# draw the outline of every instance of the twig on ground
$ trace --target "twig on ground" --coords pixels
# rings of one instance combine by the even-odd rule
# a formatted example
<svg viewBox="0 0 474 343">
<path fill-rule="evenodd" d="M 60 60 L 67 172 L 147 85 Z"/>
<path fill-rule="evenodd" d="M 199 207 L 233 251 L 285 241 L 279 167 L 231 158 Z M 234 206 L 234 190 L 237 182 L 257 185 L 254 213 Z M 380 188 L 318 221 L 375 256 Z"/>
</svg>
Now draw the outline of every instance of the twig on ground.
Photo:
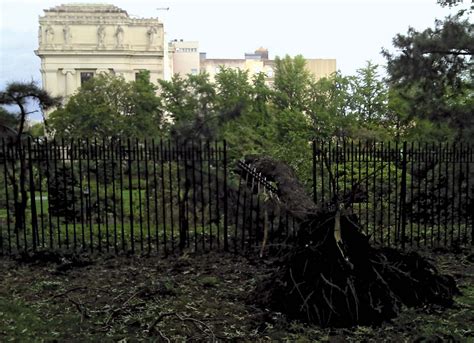
<svg viewBox="0 0 474 343">
<path fill-rule="evenodd" d="M 67 300 L 74 304 L 76 308 L 79 312 L 81 315 L 81 322 L 83 322 L 84 318 L 90 318 L 90 315 L 88 314 L 88 310 L 86 306 L 82 303 L 80 303 L 76 301 L 67 295 L 66 296 Z"/>
<path fill-rule="evenodd" d="M 106 326 L 108 326 L 111 320 L 119 314 L 119 313 L 124 311 L 128 309 L 129 310 L 144 304 L 146 304 L 146 302 L 142 301 L 140 302 L 132 305 L 128 305 L 128 306 L 125 304 L 122 306 L 113 310 L 107 318 L 104 324 Z"/>
<path fill-rule="evenodd" d="M 74 292 L 80 290 L 85 290 L 89 289 L 90 290 L 94 290 L 105 293 L 109 293 L 109 291 L 99 288 L 92 288 L 85 286 L 79 286 L 67 290 L 61 293 L 57 294 L 54 295 L 49 298 L 42 301 L 40 302 L 48 302 L 54 299 L 65 296 L 72 292 Z"/>
<path fill-rule="evenodd" d="M 171 342 L 169 338 L 164 335 L 161 331 L 162 330 L 157 329 L 156 330 L 162 339 L 163 339 L 168 343 L 170 343 Z"/>
<path fill-rule="evenodd" d="M 211 328 L 206 324 L 200 320 L 190 317 L 184 317 L 174 312 L 165 312 L 167 313 L 163 313 L 151 323 L 148 329 L 149 331 L 149 335 L 151 335 L 153 331 L 158 329 L 155 328 L 158 323 L 164 319 L 164 318 L 173 316 L 177 318 L 181 321 L 188 321 L 192 323 L 198 329 L 204 333 L 208 334 L 211 338 L 211 342 L 216 342 L 216 336 Z M 205 333 L 207 329 L 208 333 Z M 159 329 L 158 331 L 160 334 Z"/>
<path fill-rule="evenodd" d="M 68 295 L 70 293 L 79 290 L 83 290 L 88 288 L 85 286 L 79 286 L 70 289 L 58 294 L 56 294 L 45 300 L 45 301 L 49 301 L 54 299 L 57 298 Z"/>
</svg>

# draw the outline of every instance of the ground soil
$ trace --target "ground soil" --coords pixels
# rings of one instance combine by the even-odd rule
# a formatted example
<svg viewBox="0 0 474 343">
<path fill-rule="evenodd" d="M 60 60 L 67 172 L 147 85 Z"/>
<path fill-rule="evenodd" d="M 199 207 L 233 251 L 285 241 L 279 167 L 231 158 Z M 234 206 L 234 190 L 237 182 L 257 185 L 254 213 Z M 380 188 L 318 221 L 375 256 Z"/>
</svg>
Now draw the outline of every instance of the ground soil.
<svg viewBox="0 0 474 343">
<path fill-rule="evenodd" d="M 399 317 L 378 327 L 356 327 L 349 329 L 324 329 L 287 320 L 283 314 L 259 308 L 249 301 L 249 296 L 274 267 L 268 259 L 250 259 L 226 253 L 195 254 L 191 252 L 169 257 L 101 257 L 76 259 L 51 255 L 20 260 L 0 257 L 0 341 L 69 341 L 131 342 L 136 341 L 271 341 L 329 341 L 333 342 L 354 341 L 434 342 L 451 341 L 474 341 L 474 257 L 472 249 L 457 252 L 441 251 L 422 253 L 434 262 L 440 271 L 454 276 L 463 295 L 456 297 L 455 307 L 447 309 L 432 307 L 417 309 L 404 309 Z"/>
</svg>

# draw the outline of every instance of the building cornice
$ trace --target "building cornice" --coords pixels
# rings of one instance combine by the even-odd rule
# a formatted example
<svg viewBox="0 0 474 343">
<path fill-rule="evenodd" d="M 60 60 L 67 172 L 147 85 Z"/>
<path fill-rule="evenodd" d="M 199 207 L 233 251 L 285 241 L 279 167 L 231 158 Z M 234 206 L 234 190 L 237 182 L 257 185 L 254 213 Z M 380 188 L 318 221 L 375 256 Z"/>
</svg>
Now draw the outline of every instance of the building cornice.
<svg viewBox="0 0 474 343">
<path fill-rule="evenodd" d="M 45 15 L 39 17 L 39 24 L 66 24 L 64 23 L 80 25 L 115 24 L 125 24 L 131 26 L 153 25 L 162 26 L 164 25 L 156 17 L 144 18 L 131 18 L 126 11 L 116 6 L 107 4 L 94 4 L 75 3 L 71 4 L 65 4 L 44 10 Z"/>
<path fill-rule="evenodd" d="M 84 26 L 89 25 L 118 25 L 118 24 L 130 26 L 152 26 L 163 27 L 163 23 L 155 19 L 145 19 L 123 18 L 109 17 L 73 16 L 61 16 L 55 17 L 43 16 L 45 17 L 40 17 L 39 22 L 42 25 L 62 25 L 69 24 L 80 25 Z"/>
<path fill-rule="evenodd" d="M 73 50 L 69 51 L 61 50 L 48 50 L 43 49 L 39 50 L 34 50 L 35 54 L 40 57 L 45 56 L 78 56 L 82 57 L 105 56 L 142 57 L 164 57 L 164 51 L 162 50 L 150 51 L 152 50 L 89 50 L 91 51 L 83 50 Z"/>
</svg>

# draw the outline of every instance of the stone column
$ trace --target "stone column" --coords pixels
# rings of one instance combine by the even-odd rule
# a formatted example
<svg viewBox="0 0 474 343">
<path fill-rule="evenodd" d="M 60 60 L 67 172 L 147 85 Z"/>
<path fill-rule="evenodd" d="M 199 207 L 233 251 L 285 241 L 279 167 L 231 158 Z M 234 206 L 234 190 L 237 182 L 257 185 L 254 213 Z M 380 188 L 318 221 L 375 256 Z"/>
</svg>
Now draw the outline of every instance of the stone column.
<svg viewBox="0 0 474 343">
<path fill-rule="evenodd" d="M 75 76 L 76 71 L 73 69 L 63 69 L 62 72 L 66 77 L 65 94 L 67 96 L 73 95 L 72 94 L 75 89 L 74 74 Z"/>
</svg>

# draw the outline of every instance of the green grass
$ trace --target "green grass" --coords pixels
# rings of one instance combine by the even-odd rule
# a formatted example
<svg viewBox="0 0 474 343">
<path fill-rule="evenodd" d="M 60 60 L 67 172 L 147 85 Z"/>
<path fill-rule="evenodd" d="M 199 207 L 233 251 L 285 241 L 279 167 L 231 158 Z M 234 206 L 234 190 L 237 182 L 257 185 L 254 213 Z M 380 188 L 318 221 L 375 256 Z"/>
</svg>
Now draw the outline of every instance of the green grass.
<svg viewBox="0 0 474 343">
<path fill-rule="evenodd" d="M 46 248 L 54 248 L 67 246 L 74 247 L 74 237 L 76 237 L 77 248 L 81 249 L 84 241 L 86 250 L 90 250 L 91 240 L 95 251 L 100 245 L 105 251 L 108 243 L 109 249 L 114 249 L 115 239 L 119 250 L 122 250 L 122 241 L 125 240 L 125 250 L 131 250 L 132 239 L 136 249 L 141 249 L 143 240 L 143 251 L 149 251 L 148 242 L 150 241 L 152 250 L 157 250 L 156 241 L 162 246 L 166 236 L 167 246 L 170 248 L 173 236 L 176 247 L 179 241 L 179 212 L 177 206 L 168 203 L 165 207 L 166 217 L 166 223 L 163 224 L 161 196 L 158 203 L 157 215 L 155 215 L 155 201 L 149 201 L 149 214 L 146 210 L 145 190 L 132 190 L 124 189 L 121 195 L 118 191 L 115 197 L 119 197 L 115 203 L 115 221 L 112 212 L 112 207 L 110 203 L 106 219 L 104 213 L 104 198 L 99 199 L 100 214 L 93 213 L 90 221 L 84 211 L 82 220 L 77 217 L 76 222 L 69 218 L 68 223 L 61 217 L 52 216 L 49 224 L 48 201 L 48 195 L 45 191 L 41 197 L 37 194 L 35 203 L 39 230 L 39 243 Z M 13 230 L 14 224 L 13 212 L 10 212 L 10 240 L 13 245 L 13 250 L 24 250 L 25 242 L 24 233 L 20 232 L 17 238 Z M 7 209 L 0 209 L 0 234 L 3 238 L 4 250 L 8 243 Z M 201 218 L 196 219 L 198 226 L 196 228 L 198 239 L 217 235 L 217 228 L 213 226 L 202 227 Z M 29 200 L 26 213 L 26 245 L 31 248 L 32 244 L 32 219 L 30 202 Z M 189 236 L 193 236 L 195 229 L 190 208 Z M 97 199 L 94 191 L 91 192 L 91 201 L 93 202 Z M 173 225 L 171 225 L 171 206 L 173 206 Z M 131 212 L 133 216 L 133 235 L 130 217 Z M 205 209 L 206 222 L 208 222 L 208 208 Z M 141 196 L 142 206 L 140 210 L 139 202 Z M 83 202 L 84 209 L 86 205 L 84 197 Z M 80 202 L 75 207 L 79 210 Z M 96 223 L 99 216 L 101 223 Z M 159 224 L 154 224 L 157 217 Z M 49 243 L 53 236 L 53 244 Z M 198 209 L 198 216 L 202 213 Z M 132 209 L 129 208 L 132 200 Z M 116 227 L 116 234 L 113 228 Z"/>
<path fill-rule="evenodd" d="M 150 228 L 144 220 L 141 228 L 137 218 L 134 223 L 132 232 L 132 226 L 129 222 L 117 223 L 115 231 L 112 219 L 106 228 L 105 223 L 99 224 L 86 222 L 82 223 L 70 224 L 60 223 L 58 231 L 56 218 L 54 217 L 51 229 L 45 217 L 43 229 L 38 218 L 39 233 L 38 249 L 67 249 L 79 251 L 83 250 L 91 252 L 100 250 L 114 252 L 116 247 L 118 251 L 131 251 L 133 242 L 133 250 L 139 252 L 163 252 L 165 243 L 168 251 L 179 246 L 180 237 L 179 228 L 175 222 L 173 229 L 168 222 L 165 228 L 162 224 L 156 225 L 150 222 Z M 206 248 L 208 247 L 212 236 L 213 245 L 217 244 L 218 228 L 214 225 L 202 227 L 198 225 L 195 229 L 191 222 L 188 231 L 189 246 L 201 248 L 204 240 Z M 22 231 L 17 237 L 12 227 L 9 233 L 13 251 L 25 251 L 25 235 Z M 31 250 L 33 242 L 32 228 L 28 225 L 26 235 L 26 247 Z M 3 248 L 6 252 L 8 245 L 8 228 L 2 228 Z M 223 239 L 222 225 L 219 231 L 219 239 L 222 245 Z"/>
<path fill-rule="evenodd" d="M 28 342 L 51 341 L 67 341 L 71 336 L 81 337 L 81 320 L 80 315 L 73 312 L 64 313 L 61 317 L 57 317 L 52 320 L 46 317 L 40 306 L 26 303 L 18 299 L 7 299 L 0 296 L 0 341 L 5 342 Z"/>
<path fill-rule="evenodd" d="M 42 335 L 45 330 L 45 323 L 41 320 L 41 316 L 25 304 L 19 301 L 0 298 L 0 337 L 9 338 L 7 339 L 13 341 L 20 338 L 24 341 L 34 341 L 35 337 Z"/>
</svg>

